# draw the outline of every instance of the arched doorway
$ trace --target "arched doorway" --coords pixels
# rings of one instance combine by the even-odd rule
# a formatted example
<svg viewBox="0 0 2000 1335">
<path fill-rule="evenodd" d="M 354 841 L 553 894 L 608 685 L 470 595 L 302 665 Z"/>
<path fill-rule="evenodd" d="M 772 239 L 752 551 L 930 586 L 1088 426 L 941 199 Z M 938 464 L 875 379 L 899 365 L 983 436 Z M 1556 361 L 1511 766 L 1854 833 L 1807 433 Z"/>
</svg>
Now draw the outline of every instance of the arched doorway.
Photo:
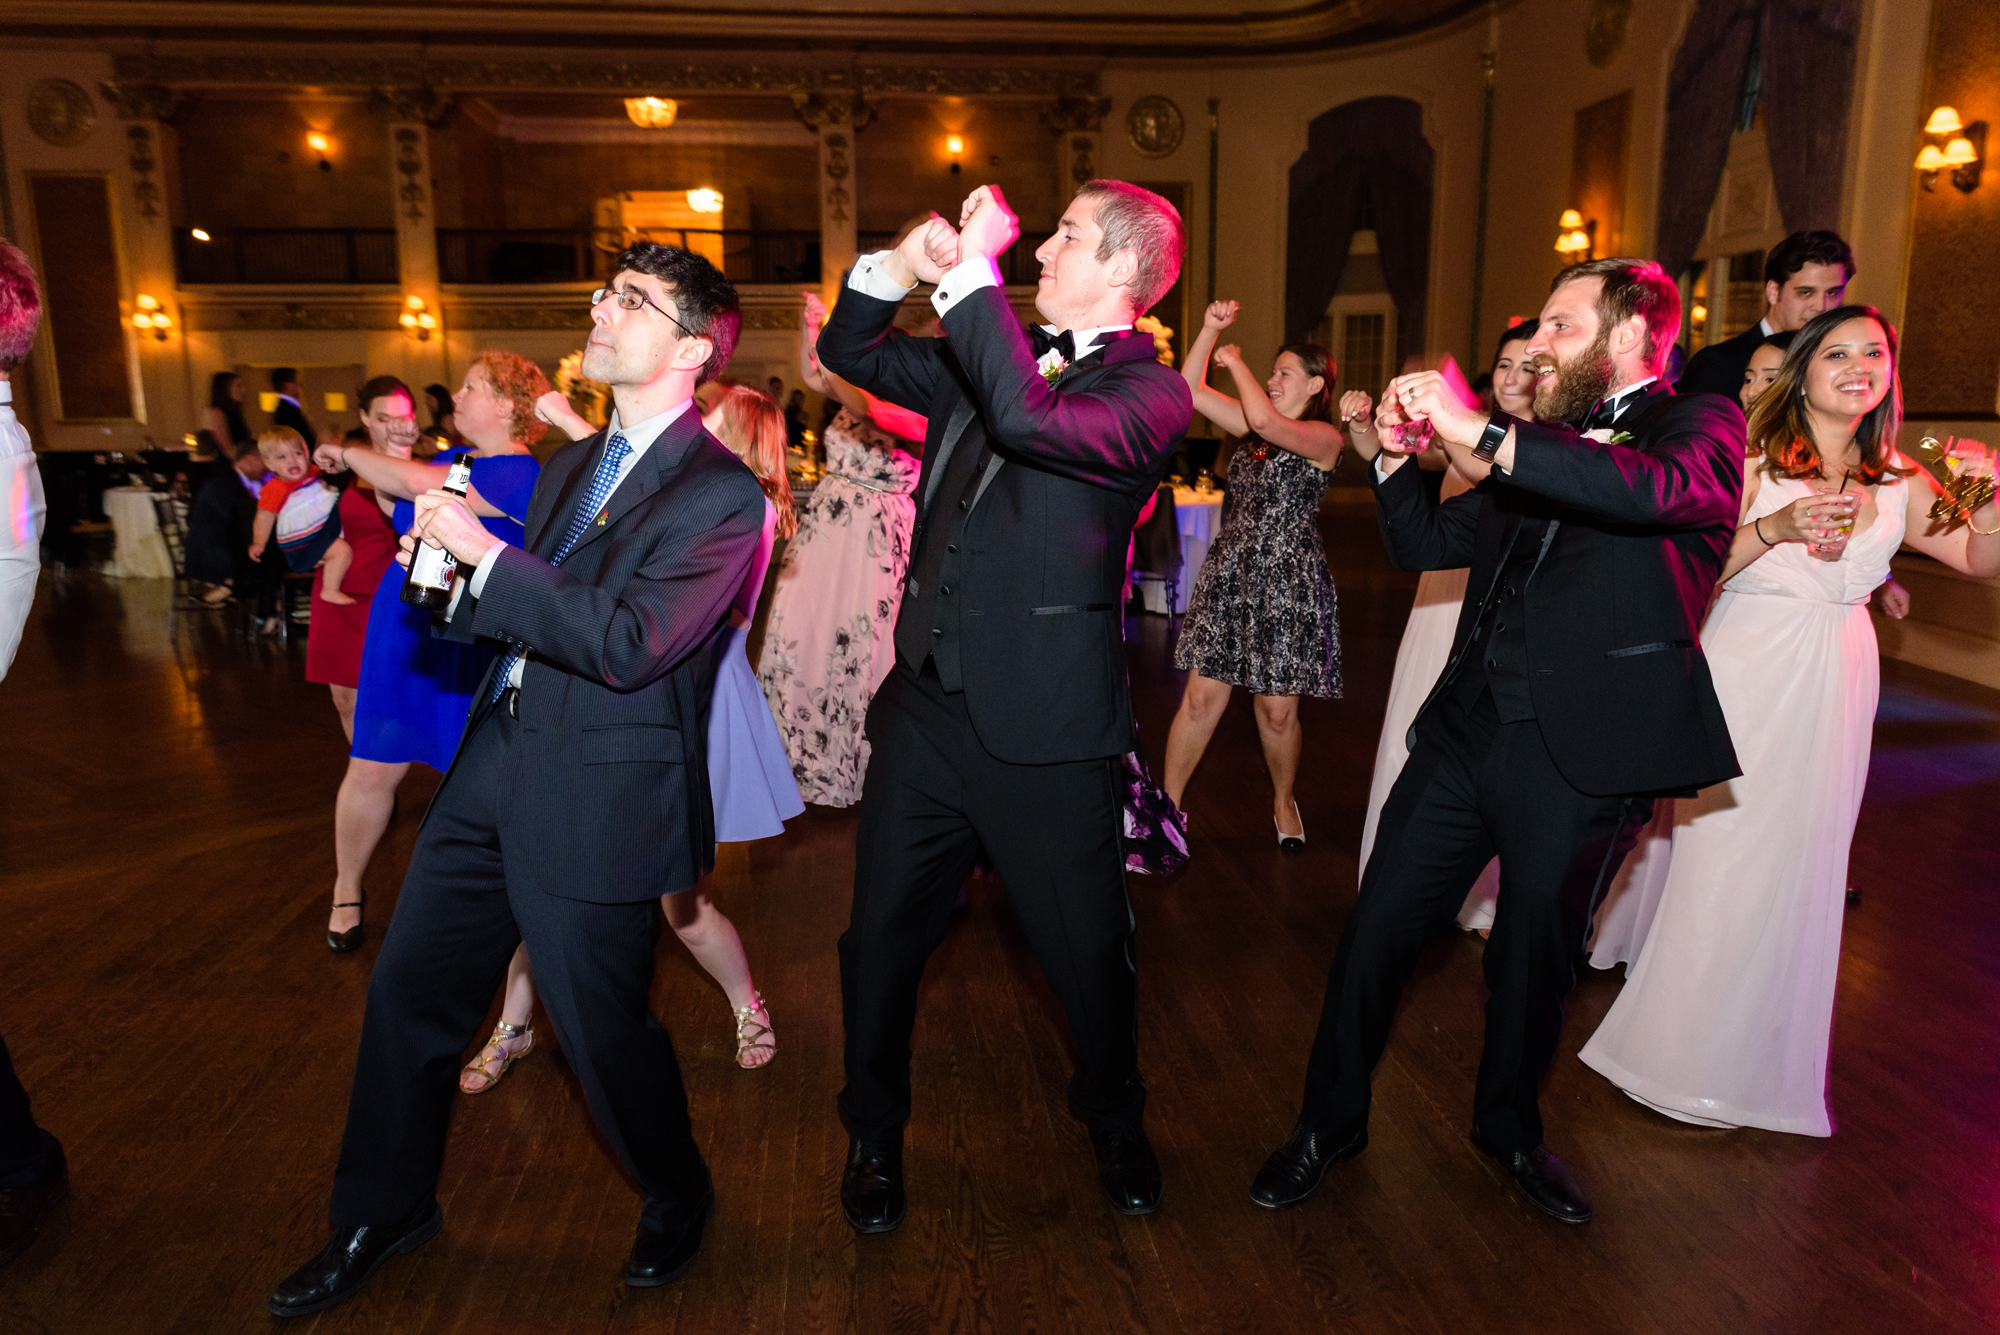
<svg viewBox="0 0 2000 1335">
<path fill-rule="evenodd" d="M 1409 99 L 1383 96 L 1356 100 L 1328 110 L 1309 124 L 1307 149 L 1290 168 L 1286 284 L 1286 339 L 1310 338 L 1320 327 L 1341 287 L 1356 232 L 1373 229 L 1382 282 L 1394 304 L 1394 364 L 1425 347 L 1433 187 L 1434 152 L 1422 133 L 1422 107 Z M 1341 357 L 1340 329 L 1334 329 L 1332 350 Z M 1380 385 L 1357 385 L 1373 393 Z"/>
</svg>

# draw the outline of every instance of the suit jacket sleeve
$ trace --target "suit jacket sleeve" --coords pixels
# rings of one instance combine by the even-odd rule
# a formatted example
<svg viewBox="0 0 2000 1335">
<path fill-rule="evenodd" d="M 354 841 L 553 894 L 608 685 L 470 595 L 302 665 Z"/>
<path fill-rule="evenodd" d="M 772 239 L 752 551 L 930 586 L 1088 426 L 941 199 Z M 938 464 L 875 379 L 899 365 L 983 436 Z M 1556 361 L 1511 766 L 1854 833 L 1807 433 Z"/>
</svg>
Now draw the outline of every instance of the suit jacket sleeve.
<svg viewBox="0 0 2000 1335">
<path fill-rule="evenodd" d="M 4 502 L 4 510 L 0 510 L 0 679 L 4 677 L 15 655 L 34 596 L 39 570 L 39 545 L 45 523 L 46 507 L 36 457 L 31 453 L 0 455 L 0 502 Z"/>
<path fill-rule="evenodd" d="M 658 535 L 645 562 L 621 588 L 605 588 L 584 582 L 528 552 L 510 546 L 501 552 L 470 615 L 477 634 L 529 644 L 538 656 L 617 692 L 634 691 L 668 675 L 709 638 L 731 607 L 762 536 L 764 496 L 753 477 L 746 471 L 719 478 L 685 501 L 673 522 Z"/>
<path fill-rule="evenodd" d="M 934 338 L 915 338 L 892 327 L 900 303 L 886 301 L 850 287 L 842 292 L 818 340 L 816 351 L 823 366 L 845 380 L 892 403 L 920 414 L 929 415 L 941 370 L 942 351 Z"/>
<path fill-rule="evenodd" d="M 1735 526 L 1742 486 L 1745 433 L 1741 412 L 1708 396 L 1685 396 L 1667 407 L 1642 441 L 1611 443 L 1592 440 L 1563 425 L 1517 423 L 1515 461 L 1507 480 L 1517 487 L 1611 522 L 1675 528 Z"/>
<path fill-rule="evenodd" d="M 1372 462 L 1366 471 L 1378 501 L 1378 522 L 1389 557 L 1399 569 L 1414 571 L 1455 569 L 1472 566 L 1476 533 L 1483 500 L 1476 489 L 1439 503 L 1424 485 L 1414 461 L 1379 480 Z"/>
<path fill-rule="evenodd" d="M 1117 491 L 1155 482 L 1170 446 L 1187 428 L 1193 413 L 1192 392 L 1180 376 L 1150 361 L 1126 363 L 1092 379 L 1089 388 L 1067 391 L 1051 386 L 1038 369 L 1028 341 L 1000 288 L 983 288 L 961 298 L 944 318 L 945 337 L 967 374 L 993 446 L 1001 452 L 1021 456 L 1054 473 Z"/>
</svg>

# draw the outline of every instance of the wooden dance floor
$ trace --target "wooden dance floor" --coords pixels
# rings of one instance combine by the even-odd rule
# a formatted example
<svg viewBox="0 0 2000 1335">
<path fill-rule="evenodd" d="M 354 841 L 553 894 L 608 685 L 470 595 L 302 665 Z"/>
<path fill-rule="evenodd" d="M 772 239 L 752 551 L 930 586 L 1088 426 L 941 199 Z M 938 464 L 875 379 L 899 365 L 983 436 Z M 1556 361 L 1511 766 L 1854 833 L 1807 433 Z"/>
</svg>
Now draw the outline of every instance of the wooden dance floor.
<svg viewBox="0 0 2000 1335">
<path fill-rule="evenodd" d="M 1136 878 L 1142 1057 L 1166 1195 L 1155 1217 L 1119 1217 L 1101 1197 L 1085 1132 L 1064 1107 L 1069 1064 L 1061 1018 L 990 883 L 979 883 L 930 967 L 917 1032 L 905 1226 L 858 1239 L 840 1217 L 840 1023 L 835 946 L 849 903 L 854 813 L 814 808 L 782 838 L 723 850 L 716 899 L 740 928 L 779 1035 L 773 1067 L 738 1071 L 725 999 L 664 929 L 654 1004 L 677 1044 L 719 1198 L 703 1255 L 681 1283 L 641 1292 L 618 1280 L 640 1202 L 602 1148 L 551 1036 L 492 1093 L 458 1101 L 442 1183 L 443 1235 L 382 1271 L 359 1299 L 297 1327 L 320 1332 L 779 1332 L 1776 1331 L 1989 1330 L 2000 1317 L 2000 852 L 2000 693 L 1887 662 L 1873 773 L 1852 861 L 1864 902 L 1848 914 L 1832 1058 L 1833 1139 L 1695 1129 L 1644 1111 L 1575 1059 L 1620 984 L 1595 972 L 1575 992 L 1561 1056 L 1543 1094 L 1551 1141 L 1596 1201 L 1597 1222 L 1568 1229 L 1537 1215 L 1466 1138 L 1484 995 L 1478 938 L 1454 933 L 1428 946 L 1376 1079 L 1371 1148 L 1300 1209 L 1270 1214 L 1248 1200 L 1249 1178 L 1291 1127 L 1326 968 L 1355 893 L 1355 854 L 1387 680 L 1415 579 L 1389 569 L 1367 512 L 1330 508 L 1324 525 L 1341 597 L 1347 700 L 1305 705 L 1304 854 L 1280 855 L 1248 701 L 1235 701 L 1193 786 L 1194 864 L 1165 884 Z M 302 682 L 303 642 L 247 641 L 224 613 L 170 613 L 163 582 L 45 577 L 17 664 L 0 689 L 0 1025 L 41 1121 L 67 1144 L 73 1190 L 34 1249 L 0 1275 L 0 1331 L 209 1335 L 270 1329 L 266 1294 L 320 1245 L 369 971 L 435 776 L 414 772 L 368 880 L 368 948 L 336 957 L 323 944 L 332 870 L 331 807 L 346 751 L 325 690 Z M 1179 691 L 1159 617 L 1139 619 L 1129 659 L 1155 765 Z"/>
</svg>

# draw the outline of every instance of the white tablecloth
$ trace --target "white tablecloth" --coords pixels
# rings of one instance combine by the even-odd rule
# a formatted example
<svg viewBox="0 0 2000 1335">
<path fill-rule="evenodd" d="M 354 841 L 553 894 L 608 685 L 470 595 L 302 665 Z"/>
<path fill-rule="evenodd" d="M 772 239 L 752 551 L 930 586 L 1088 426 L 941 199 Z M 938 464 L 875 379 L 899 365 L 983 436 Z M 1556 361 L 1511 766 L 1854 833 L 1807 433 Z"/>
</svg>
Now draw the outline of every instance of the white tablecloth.
<svg viewBox="0 0 2000 1335">
<path fill-rule="evenodd" d="M 1176 487 L 1173 492 L 1183 560 L 1178 582 L 1174 612 L 1184 612 L 1191 589 L 1220 526 L 1223 496 L 1220 492 L 1200 493 L 1190 488 Z M 1168 611 L 1163 581 L 1156 579 L 1139 579 L 1139 585 L 1143 604 L 1147 611 L 1163 613 Z"/>
<path fill-rule="evenodd" d="M 104 572 L 114 578 L 172 578 L 174 573 L 170 554 L 158 525 L 153 493 L 143 487 L 108 488 L 103 496 L 105 512 L 113 527 L 116 542 L 113 559 Z"/>
</svg>

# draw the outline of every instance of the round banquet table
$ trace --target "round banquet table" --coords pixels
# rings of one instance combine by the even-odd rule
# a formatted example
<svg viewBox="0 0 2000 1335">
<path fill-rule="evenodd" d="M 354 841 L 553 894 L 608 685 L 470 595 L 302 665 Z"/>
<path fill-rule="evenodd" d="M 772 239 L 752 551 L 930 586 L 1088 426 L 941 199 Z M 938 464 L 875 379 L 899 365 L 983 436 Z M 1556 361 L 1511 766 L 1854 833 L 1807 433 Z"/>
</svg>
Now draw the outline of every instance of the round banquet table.
<svg viewBox="0 0 2000 1335">
<path fill-rule="evenodd" d="M 1220 528 L 1224 493 L 1220 491 L 1202 493 L 1190 488 L 1176 486 L 1173 492 L 1183 562 L 1177 584 L 1174 614 L 1185 612 L 1188 598 L 1211 544 Z M 1139 578 L 1138 583 L 1143 604 L 1147 611 L 1164 614 L 1168 611 L 1163 581 L 1152 578 Z"/>
<path fill-rule="evenodd" d="M 174 570 L 164 536 L 159 530 L 154 493 L 142 487 L 129 486 L 106 489 L 103 498 L 105 512 L 113 527 L 115 539 L 114 557 L 103 572 L 111 578 L 173 578 Z"/>
</svg>

